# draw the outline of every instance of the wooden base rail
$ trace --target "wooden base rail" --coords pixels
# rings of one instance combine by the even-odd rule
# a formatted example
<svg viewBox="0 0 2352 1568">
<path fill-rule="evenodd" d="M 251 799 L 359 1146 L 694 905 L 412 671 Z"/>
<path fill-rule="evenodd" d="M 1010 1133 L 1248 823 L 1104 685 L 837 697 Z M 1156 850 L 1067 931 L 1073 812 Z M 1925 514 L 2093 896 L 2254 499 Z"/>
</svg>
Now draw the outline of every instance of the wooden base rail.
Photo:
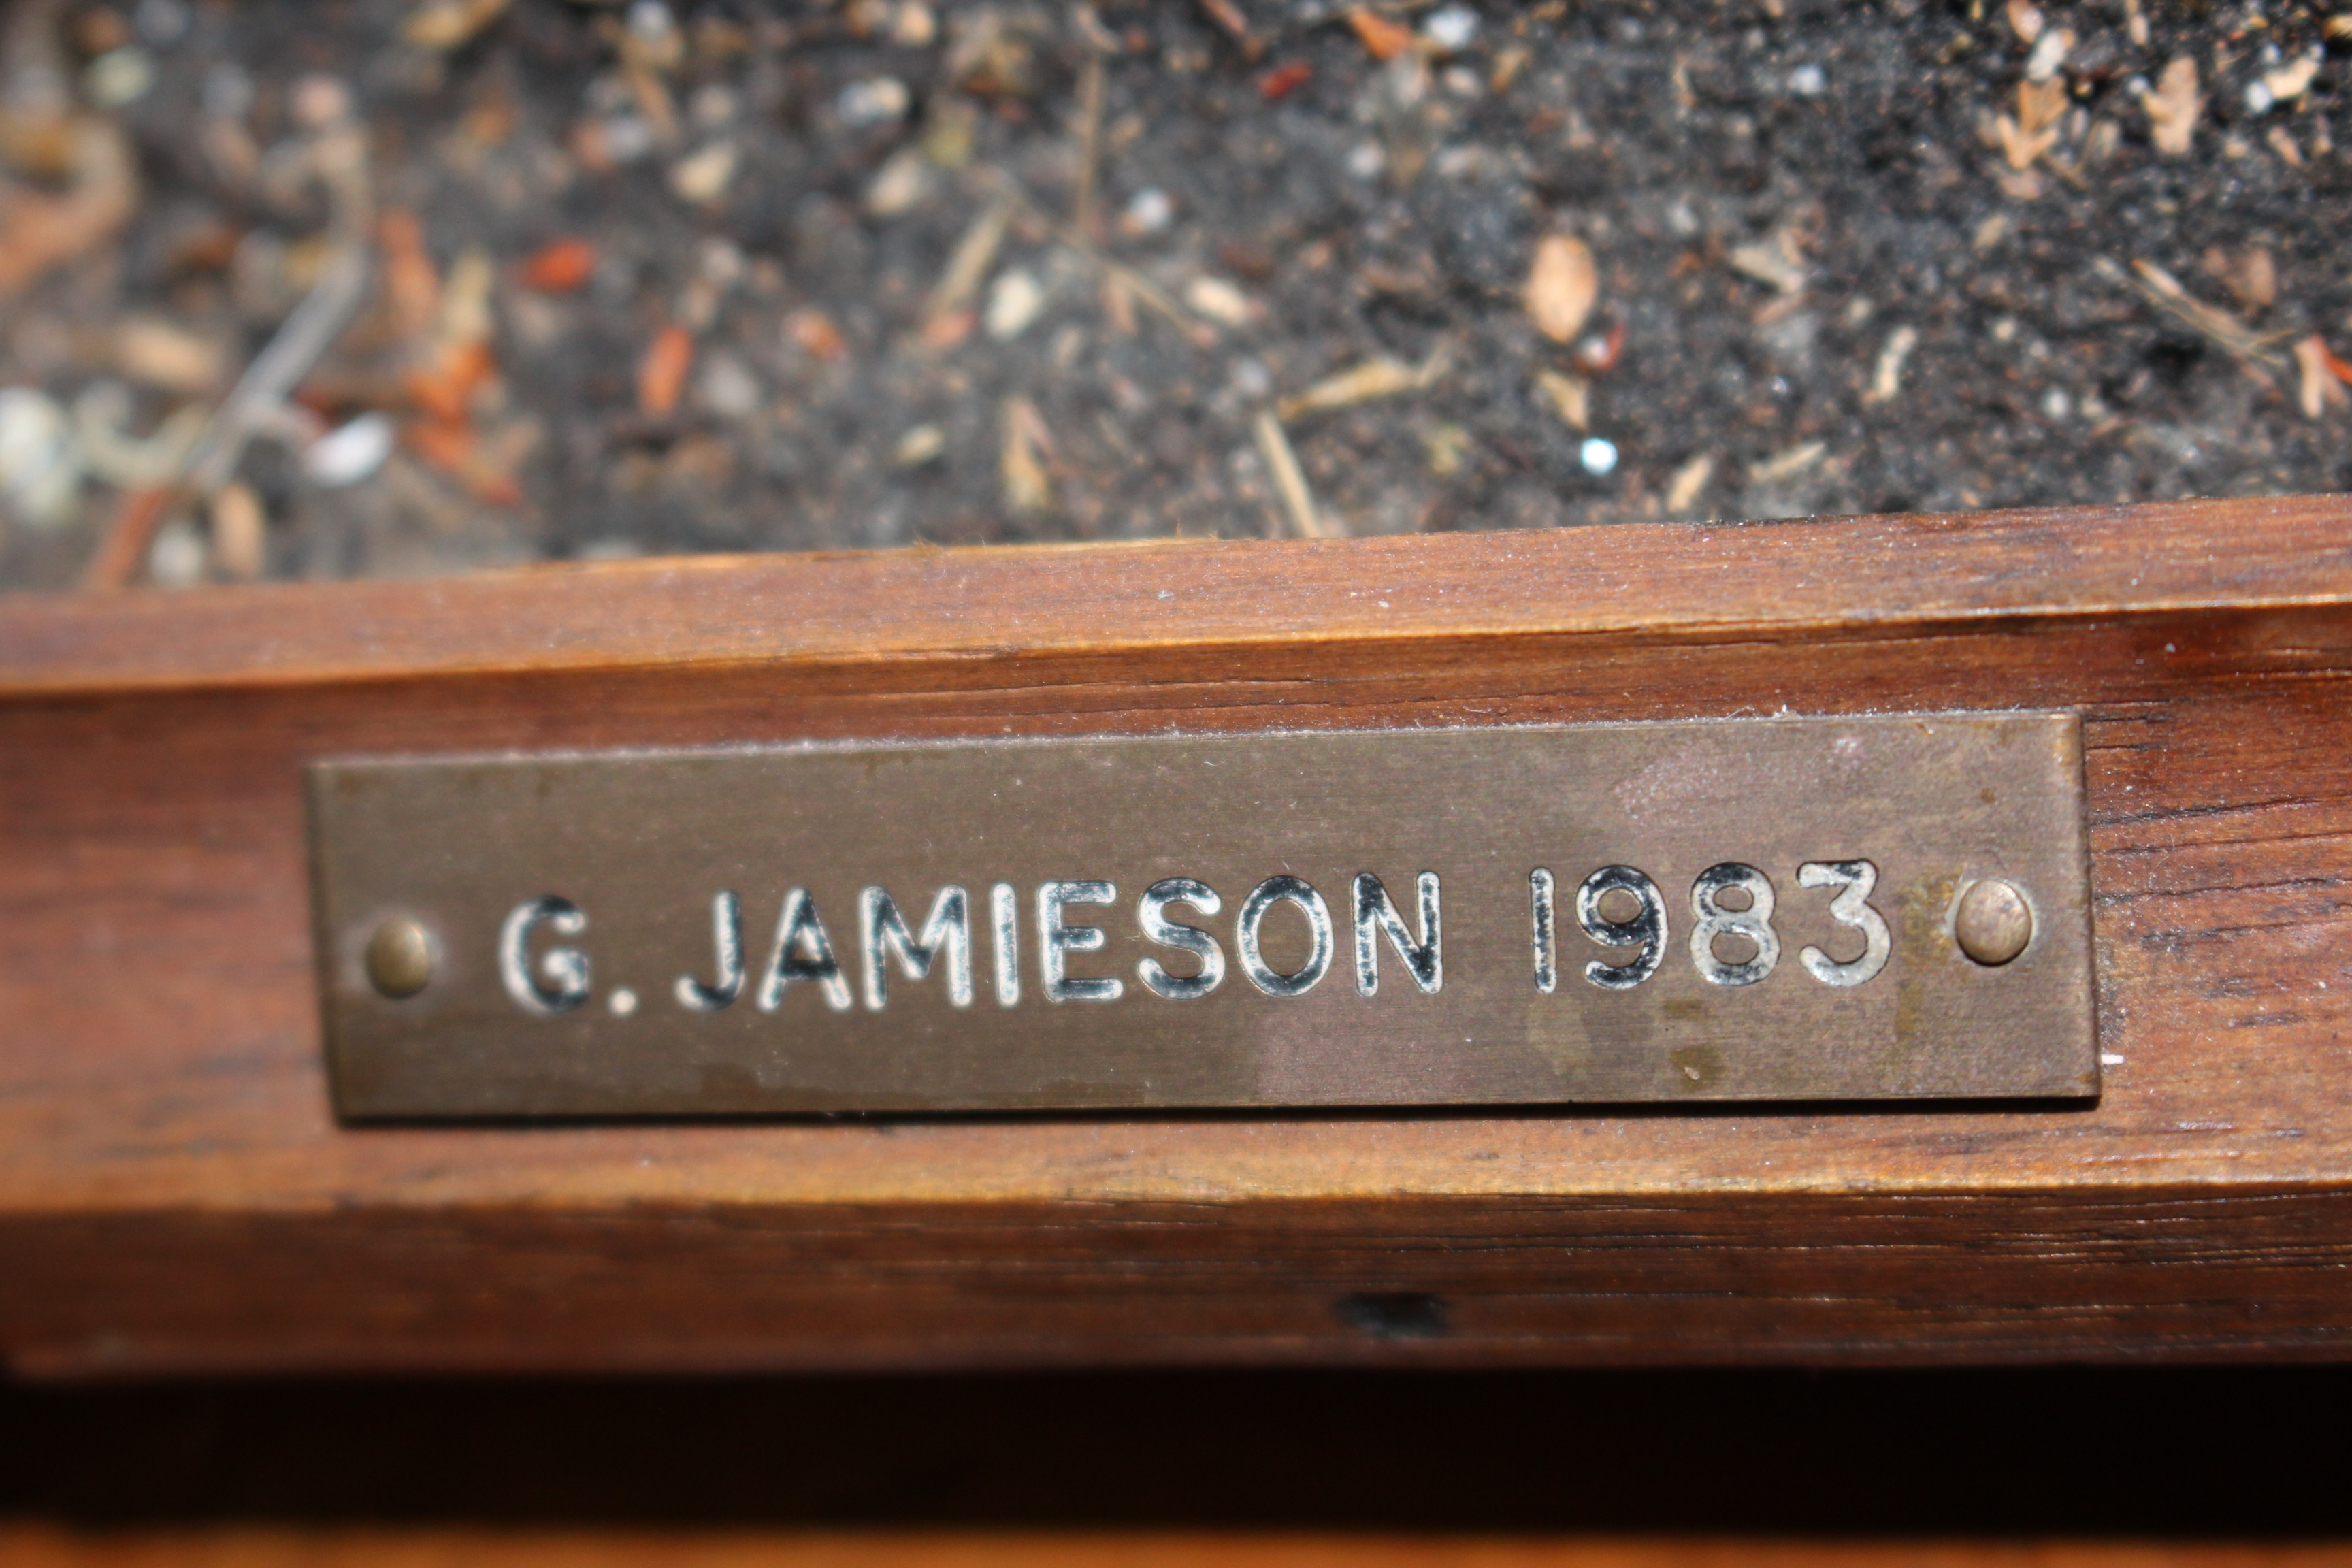
<svg viewBox="0 0 2352 1568">
<path fill-rule="evenodd" d="M 0 1352 L 24 1373 L 348 1367 L 733 1367 L 1188 1362 L 1866 1362 L 2341 1358 L 2352 1346 L 2352 498 L 2301 498 L 2063 511 L 1299 543 L 1202 543 L 651 563 L 459 579 L 0 601 Z M 2077 709 L 2085 725 L 2105 1094 L 2091 1106 L 1760 1107 L 1423 1114 L 1183 1115 L 340 1128 L 328 1110 L 311 970 L 300 768 L 334 753 L 1475 724 L 2021 707 Z"/>
</svg>

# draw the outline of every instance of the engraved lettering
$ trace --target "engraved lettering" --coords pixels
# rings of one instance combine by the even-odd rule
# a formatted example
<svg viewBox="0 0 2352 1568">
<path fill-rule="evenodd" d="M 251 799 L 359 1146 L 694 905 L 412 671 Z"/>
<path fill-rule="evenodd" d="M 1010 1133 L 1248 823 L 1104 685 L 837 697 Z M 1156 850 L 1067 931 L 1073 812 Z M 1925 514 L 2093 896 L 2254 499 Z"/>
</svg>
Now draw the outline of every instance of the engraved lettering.
<svg viewBox="0 0 2352 1568">
<path fill-rule="evenodd" d="M 1579 886 L 1576 901 L 1578 923 L 1588 938 L 1603 947 L 1638 947 L 1639 952 L 1622 966 L 1593 960 L 1585 963 L 1584 976 L 1591 984 L 1610 990 L 1629 990 L 1647 981 L 1660 968 L 1670 937 L 1665 900 L 1653 879 L 1637 868 L 1612 864 L 1594 871 Z M 1632 912 L 1614 917 L 1603 907 L 1604 901 L 1613 905 L 1632 905 Z"/>
<path fill-rule="evenodd" d="M 681 1005 L 695 1012 L 709 1012 L 726 1008 L 740 997 L 745 978 L 740 897 L 733 890 L 722 890 L 713 898 L 712 920 L 716 975 L 715 984 L 705 985 L 690 973 L 677 976 L 674 993 Z"/>
<path fill-rule="evenodd" d="M 948 997 L 952 1006 L 968 1007 L 972 1001 L 971 945 L 968 897 L 963 887 L 950 884 L 938 893 L 919 937 L 911 933 L 888 892 L 878 886 L 867 886 L 860 893 L 860 922 L 866 1003 L 869 1010 L 879 1011 L 887 1005 L 887 964 L 894 954 L 910 980 L 926 980 L 935 961 L 944 951 Z"/>
<path fill-rule="evenodd" d="M 1136 972 L 1145 986 L 1156 994 L 1174 1001 L 1203 997 L 1215 990 L 1224 975 L 1224 959 L 1221 945 L 1210 932 L 1170 920 L 1165 912 L 1173 904 L 1188 905 L 1202 918 L 1213 918 L 1222 911 L 1222 899 L 1210 887 L 1192 878 L 1174 878 L 1153 883 L 1139 900 L 1139 921 L 1147 941 L 1196 954 L 1199 963 L 1194 974 L 1171 975 L 1156 958 L 1147 956 L 1139 962 Z"/>
<path fill-rule="evenodd" d="M 1331 964 L 1334 944 L 1331 921 L 1327 904 L 1318 890 L 1298 877 L 1285 874 L 1269 878 L 1254 889 L 1240 910 L 1236 930 L 1236 947 L 1244 973 L 1262 993 L 1281 997 L 1302 995 L 1322 979 Z M 1300 969 L 1287 975 L 1275 971 L 1264 960 L 1261 945 L 1261 928 L 1267 914 L 1280 902 L 1293 902 L 1307 920 L 1312 945 L 1310 954 Z"/>
<path fill-rule="evenodd" d="M 1533 970 L 1535 985 L 1540 994 L 1552 994 L 1556 984 L 1556 945 L 1554 933 L 1556 898 L 1554 875 L 1547 868 L 1537 868 L 1529 872 Z"/>
<path fill-rule="evenodd" d="M 1098 951 L 1106 945 L 1106 935 L 1099 927 L 1064 925 L 1062 917 L 1066 906 L 1108 905 L 1118 899 L 1116 885 L 1104 879 L 1050 880 L 1040 884 L 1035 900 L 1040 944 L 1041 987 L 1048 1002 L 1058 1003 L 1077 1000 L 1111 1001 L 1123 994 L 1123 983 L 1116 977 L 1071 978 L 1066 973 L 1066 954 Z"/>
<path fill-rule="evenodd" d="M 1384 932 L 1397 952 L 1415 986 L 1425 994 L 1436 994 L 1443 984 L 1440 885 L 1436 873 L 1424 870 L 1416 879 L 1421 940 L 1415 942 L 1381 879 L 1371 873 L 1360 873 L 1353 882 L 1356 976 L 1358 991 L 1366 998 L 1376 994 L 1379 988 L 1379 936 Z"/>
<path fill-rule="evenodd" d="M 756 999 L 761 1011 L 774 1013 L 782 1005 L 788 986 L 796 980 L 818 984 L 828 1006 L 835 1012 L 848 1011 L 853 1005 L 853 995 L 814 902 L 804 889 L 795 887 L 787 894 L 774 946 Z"/>
<path fill-rule="evenodd" d="M 1002 1008 L 1015 1007 L 1020 1000 L 1019 959 L 1019 913 L 1017 890 L 1012 884 L 999 882 L 992 885 L 992 905 L 993 979 L 995 998 Z"/>
<path fill-rule="evenodd" d="M 1841 924 L 1862 931 L 1865 947 L 1860 957 L 1846 963 L 1832 961 L 1822 948 L 1807 944 L 1799 955 L 1805 969 L 1824 984 L 1843 988 L 1861 985 L 1883 971 L 1891 952 L 1891 933 L 1882 915 L 1866 902 L 1876 883 L 1875 865 L 1866 860 L 1810 861 L 1799 866 L 1799 886 L 1810 889 L 1832 888 L 1839 889 L 1831 902 L 1830 915 Z"/>
<path fill-rule="evenodd" d="M 537 975 L 531 970 L 530 945 L 537 928 L 544 924 L 557 936 L 574 939 L 584 932 L 588 924 L 586 914 L 570 901 L 556 896 L 544 896 L 518 904 L 502 921 L 499 944 L 499 969 L 506 993 L 527 1011 L 544 1017 L 569 1012 L 582 1005 L 591 994 L 591 968 L 587 955 L 573 947 L 551 947 L 540 956 Z"/>
<path fill-rule="evenodd" d="M 1777 965 L 1780 942 L 1769 921 L 1774 909 L 1774 890 L 1768 877 L 1752 866 L 1727 861 L 1704 870 L 1692 886 L 1691 903 L 1697 922 L 1690 940 L 1690 952 L 1700 975 L 1713 984 L 1733 987 L 1746 986 L 1764 980 Z M 1741 963 L 1727 963 L 1717 954 L 1714 944 L 1717 936 L 1744 937 L 1757 948 L 1754 955 Z M 1748 895 L 1747 907 L 1733 910 L 1721 903 L 1724 895 L 1736 889 Z"/>
</svg>

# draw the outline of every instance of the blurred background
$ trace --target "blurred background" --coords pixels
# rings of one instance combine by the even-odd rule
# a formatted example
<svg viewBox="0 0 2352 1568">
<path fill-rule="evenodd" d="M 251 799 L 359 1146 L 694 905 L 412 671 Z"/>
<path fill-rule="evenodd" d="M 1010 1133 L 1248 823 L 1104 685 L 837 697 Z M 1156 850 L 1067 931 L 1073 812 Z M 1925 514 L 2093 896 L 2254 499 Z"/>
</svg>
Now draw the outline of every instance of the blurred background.
<svg viewBox="0 0 2352 1568">
<path fill-rule="evenodd" d="M 2304 492 L 2352 486 L 2352 268 L 2342 240 L 2352 215 L 2352 9 L 2310 0 L 1724 0 L 1348 3 L 1343 0 L 867 0 L 757 5 L 746 0 L 15 0 L 0 56 L 0 588 L 413 574 L 672 552 L 1192 535 L 1343 534 Z"/>
</svg>

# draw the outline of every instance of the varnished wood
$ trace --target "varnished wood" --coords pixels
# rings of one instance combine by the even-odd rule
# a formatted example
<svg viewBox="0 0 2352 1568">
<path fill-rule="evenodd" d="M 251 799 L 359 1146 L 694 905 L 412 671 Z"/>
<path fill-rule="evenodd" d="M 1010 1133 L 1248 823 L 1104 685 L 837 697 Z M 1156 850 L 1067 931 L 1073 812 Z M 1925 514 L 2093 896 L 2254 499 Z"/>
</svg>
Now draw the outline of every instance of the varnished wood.
<svg viewBox="0 0 2352 1568">
<path fill-rule="evenodd" d="M 459 583 L 20 600 L 0 608 L 0 1342 L 19 1368 L 1025 1364 L 1082 1361 L 1875 1361 L 2340 1356 L 2352 1347 L 2352 500 L 2326 497 L 2072 512 L 1285 545 L 1198 544 L 555 568 Z M 298 771 L 332 752 L 1590 720 L 2016 706 L 2080 708 L 2085 725 L 2106 1089 L 2096 1107 L 1108 1118 L 343 1130 L 327 1113 L 310 984 Z"/>
</svg>

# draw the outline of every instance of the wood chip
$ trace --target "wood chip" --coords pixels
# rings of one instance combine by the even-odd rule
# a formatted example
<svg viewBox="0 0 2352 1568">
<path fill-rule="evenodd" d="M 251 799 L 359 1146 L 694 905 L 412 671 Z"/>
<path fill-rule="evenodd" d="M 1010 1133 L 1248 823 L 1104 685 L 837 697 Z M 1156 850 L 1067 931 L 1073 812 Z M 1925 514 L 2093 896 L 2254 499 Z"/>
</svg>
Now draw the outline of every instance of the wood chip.
<svg viewBox="0 0 2352 1568">
<path fill-rule="evenodd" d="M 1411 29 L 1360 5 L 1349 11 L 1348 19 L 1366 50 L 1376 59 L 1385 61 L 1401 56 L 1413 47 L 1414 37 Z"/>
<path fill-rule="evenodd" d="M 1752 483 L 1771 484 L 1795 476 L 1816 465 L 1827 452 L 1826 443 L 1813 440 L 1783 451 L 1749 468 L 1748 476 Z"/>
<path fill-rule="evenodd" d="M 2191 148 L 2194 130 L 2203 112 L 2204 100 L 2199 89 L 2199 74 L 2194 59 L 2183 54 L 2169 61 L 2154 89 L 2144 94 L 2140 101 L 2150 121 L 2152 139 L 2158 152 L 2167 156 L 2185 156 Z"/>
<path fill-rule="evenodd" d="M 639 366 L 637 391 L 640 410 L 650 418 L 667 418 L 677 408 L 694 356 L 693 338 L 683 327 L 671 322 L 656 333 Z"/>
<path fill-rule="evenodd" d="M 1598 267 L 1590 247 L 1580 238 L 1558 234 L 1546 237 L 1538 243 L 1525 289 L 1525 307 L 1537 330 L 1556 342 L 1570 343 L 1580 333 L 1598 298 Z"/>
<path fill-rule="evenodd" d="M 1050 509 L 1053 490 L 1042 457 L 1049 449 L 1050 437 L 1032 401 L 1015 395 L 1005 400 L 1003 442 L 1001 456 L 1001 477 L 1006 505 L 1015 514 L 1034 514 Z"/>
<path fill-rule="evenodd" d="M 2315 333 L 2296 342 L 2294 352 L 2300 376 L 2300 406 L 2307 418 L 2317 420 L 2330 404 L 2341 405 L 2347 401 L 2346 385 L 2352 384 L 2352 367 L 2330 353 L 2322 340 Z"/>
<path fill-rule="evenodd" d="M 1321 380 L 1297 395 L 1280 400 L 1276 406 L 1280 417 L 1287 421 L 1307 414 L 1325 412 L 1413 390 L 1425 384 L 1423 373 L 1391 357 L 1380 356 Z"/>
<path fill-rule="evenodd" d="M 266 565 L 266 515 L 263 505 L 252 489 L 242 481 L 233 480 L 216 492 L 208 510 L 213 557 L 226 576 L 248 581 L 261 576 Z"/>
<path fill-rule="evenodd" d="M 121 322 L 115 331 L 113 346 L 116 367 L 131 380 L 180 393 L 194 395 L 216 393 L 226 381 L 228 360 L 226 345 L 217 340 L 197 334 L 158 317 L 133 316 Z"/>
<path fill-rule="evenodd" d="M 1765 239 L 1734 248 L 1727 258 L 1734 269 L 1787 294 L 1796 294 L 1804 289 L 1808 278 L 1796 237 L 1784 228 Z"/>
<path fill-rule="evenodd" d="M 1712 454 L 1703 454 L 1694 458 L 1675 471 L 1670 479 L 1664 500 L 1665 509 L 1670 512 L 1680 512 L 1691 507 L 1713 476 L 1717 459 Z"/>
<path fill-rule="evenodd" d="M 1566 423 L 1578 431 L 1589 429 L 1589 384 L 1581 378 L 1547 370 L 1538 373 L 1537 386 Z"/>
</svg>

